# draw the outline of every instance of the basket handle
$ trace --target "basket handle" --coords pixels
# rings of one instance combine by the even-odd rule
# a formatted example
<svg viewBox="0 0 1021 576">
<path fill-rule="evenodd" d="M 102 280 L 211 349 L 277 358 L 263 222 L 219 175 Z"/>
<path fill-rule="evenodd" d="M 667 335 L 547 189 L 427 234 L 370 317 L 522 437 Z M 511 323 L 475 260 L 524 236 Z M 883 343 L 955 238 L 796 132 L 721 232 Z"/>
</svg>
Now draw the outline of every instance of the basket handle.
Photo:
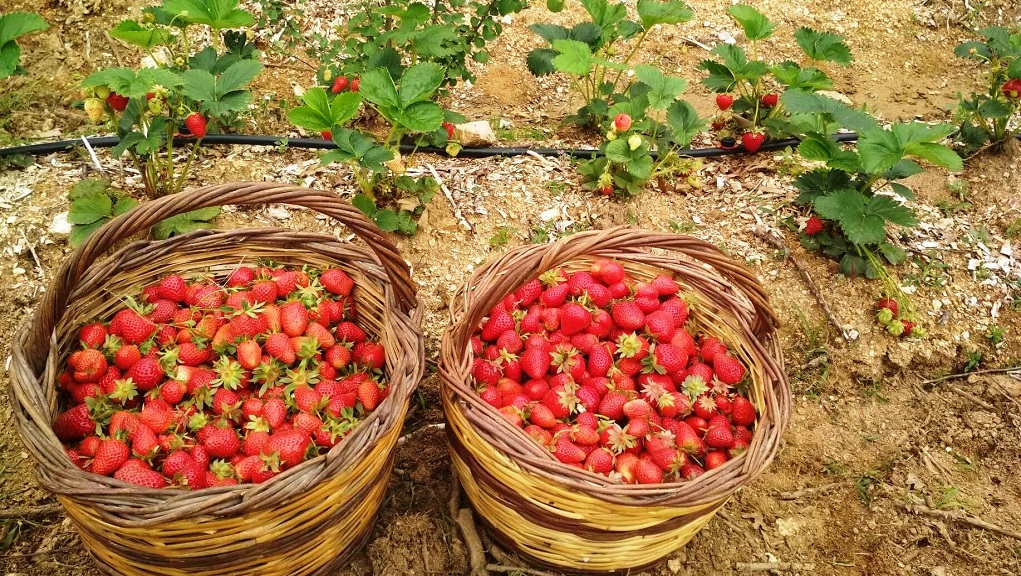
<svg viewBox="0 0 1021 576">
<path fill-rule="evenodd" d="M 748 298 L 754 310 L 752 333 L 763 339 L 776 328 L 778 321 L 768 302 L 768 296 L 756 276 L 747 268 L 726 255 L 715 245 L 691 236 L 619 226 L 606 229 L 577 233 L 549 245 L 537 245 L 507 252 L 478 269 L 469 282 L 469 289 L 478 287 L 470 285 L 478 278 L 485 278 L 493 270 L 505 271 L 506 275 L 500 280 L 510 286 L 519 286 L 544 271 L 552 269 L 580 257 L 598 255 L 612 258 L 616 252 L 638 248 L 656 248 L 681 253 L 695 261 L 710 265 Z M 457 341 L 466 342 L 468 334 L 504 295 L 492 291 L 487 300 L 476 300 L 466 314 L 466 321 L 458 322 L 461 333 L 457 334 Z"/>
<path fill-rule="evenodd" d="M 397 250 L 381 230 L 358 210 L 331 192 L 268 182 L 237 182 L 206 186 L 189 192 L 170 195 L 144 203 L 107 223 L 88 238 L 60 267 L 35 314 L 33 324 L 26 345 L 27 358 L 37 372 L 41 370 L 47 358 L 49 341 L 53 330 L 66 309 L 69 297 L 88 268 L 100 257 L 121 241 L 175 215 L 203 208 L 227 205 L 255 205 L 278 203 L 305 207 L 340 221 L 365 242 L 377 257 L 393 286 L 397 304 L 402 311 L 409 312 L 417 306 L 416 290 L 411 280 L 409 267 Z"/>
</svg>

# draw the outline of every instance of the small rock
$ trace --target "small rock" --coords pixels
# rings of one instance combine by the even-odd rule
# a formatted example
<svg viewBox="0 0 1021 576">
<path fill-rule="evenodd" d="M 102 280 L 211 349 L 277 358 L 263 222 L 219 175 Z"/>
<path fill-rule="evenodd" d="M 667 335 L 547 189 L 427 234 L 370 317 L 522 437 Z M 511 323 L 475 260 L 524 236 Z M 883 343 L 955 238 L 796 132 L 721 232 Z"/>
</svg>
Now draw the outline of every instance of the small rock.
<svg viewBox="0 0 1021 576">
<path fill-rule="evenodd" d="M 49 229 L 49 233 L 59 236 L 68 236 L 72 230 L 72 225 L 68 220 L 68 212 L 64 211 L 55 215 Z"/>
<path fill-rule="evenodd" d="M 280 220 L 284 220 L 289 219 L 290 213 L 287 209 L 281 206 L 272 206 L 266 209 L 266 214 L 271 217 Z"/>
<path fill-rule="evenodd" d="M 496 142 L 496 136 L 488 121 L 480 120 L 456 125 L 455 128 L 454 140 L 465 146 L 490 146 Z"/>
<path fill-rule="evenodd" d="M 560 211 L 556 208 L 552 208 L 545 211 L 540 214 L 540 219 L 545 222 L 551 221 L 556 218 L 560 215 Z"/>
</svg>

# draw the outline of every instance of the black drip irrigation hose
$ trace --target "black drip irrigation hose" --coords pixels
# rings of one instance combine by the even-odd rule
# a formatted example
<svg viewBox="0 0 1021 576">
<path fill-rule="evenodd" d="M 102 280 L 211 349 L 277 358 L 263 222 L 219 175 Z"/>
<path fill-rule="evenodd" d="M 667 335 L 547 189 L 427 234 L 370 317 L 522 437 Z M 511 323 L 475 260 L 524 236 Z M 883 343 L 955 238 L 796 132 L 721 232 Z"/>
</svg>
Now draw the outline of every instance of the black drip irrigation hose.
<svg viewBox="0 0 1021 576">
<path fill-rule="evenodd" d="M 535 154 L 546 157 L 592 158 L 602 156 L 602 152 L 597 149 L 547 148 L 542 147 L 464 147 L 455 156 L 461 158 L 511 157 Z M 333 149 L 337 146 L 332 140 L 300 138 L 293 139 L 280 136 L 254 135 L 214 134 L 203 138 L 202 143 L 206 145 L 237 145 L 282 146 L 310 149 Z M 41 143 L 4 148 L 0 148 L 0 158 L 22 154 L 35 156 L 67 151 L 83 144 L 83 139 L 75 139 Z M 694 158 L 710 158 L 747 153 L 743 145 L 730 148 L 715 148 L 681 149 L 676 152 L 680 156 Z M 796 147 L 801 141 L 797 139 L 783 139 L 764 143 L 759 150 L 766 151 L 782 150 L 787 147 Z M 91 148 L 113 148 L 121 141 L 115 136 L 85 138 Z M 421 147 L 410 145 L 400 145 L 400 153 L 407 154 L 415 152 L 430 153 L 449 156 L 445 149 L 431 146 Z M 858 138 L 857 133 L 839 133 L 831 137 L 838 142 L 855 142 Z M 177 137 L 174 141 L 175 146 L 193 143 L 195 138 Z M 657 157 L 657 152 L 650 152 L 653 157 Z"/>
</svg>

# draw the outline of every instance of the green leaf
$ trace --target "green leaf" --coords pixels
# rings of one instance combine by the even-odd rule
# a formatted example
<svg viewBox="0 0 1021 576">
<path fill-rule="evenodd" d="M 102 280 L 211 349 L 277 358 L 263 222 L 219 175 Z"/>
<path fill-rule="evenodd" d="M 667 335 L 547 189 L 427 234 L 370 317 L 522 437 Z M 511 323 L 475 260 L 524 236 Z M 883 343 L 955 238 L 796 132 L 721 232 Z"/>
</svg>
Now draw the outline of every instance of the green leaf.
<svg viewBox="0 0 1021 576">
<path fill-rule="evenodd" d="M 582 22 L 572 27 L 567 37 L 569 39 L 576 40 L 587 44 L 594 49 L 599 45 L 599 41 L 603 32 L 601 28 L 592 22 Z"/>
<path fill-rule="evenodd" d="M 456 54 L 462 49 L 459 45 L 460 39 L 454 27 L 439 25 L 431 25 L 424 28 L 413 37 L 412 43 L 420 57 L 433 58 L 445 58 Z"/>
<path fill-rule="evenodd" d="M 548 10 L 552 13 L 558 13 L 562 11 L 564 6 L 564 0 L 547 0 L 546 4 Z"/>
<path fill-rule="evenodd" d="M 531 50 L 527 56 L 526 64 L 530 72 L 535 76 L 544 76 L 552 74 L 557 70 L 552 61 L 559 54 L 555 50 L 544 48 L 540 48 Z"/>
<path fill-rule="evenodd" d="M 1021 54 L 1010 63 L 1007 69 L 1007 74 L 1008 78 L 1013 79 L 1021 79 Z"/>
<path fill-rule="evenodd" d="M 555 40 L 560 39 L 569 39 L 569 30 L 565 27 L 553 24 L 538 23 L 528 26 L 529 30 L 551 43 Z M 581 40 L 579 38 L 574 39 Z"/>
<path fill-rule="evenodd" d="M 93 223 L 102 218 L 108 218 L 112 216 L 113 204 L 110 197 L 104 192 L 79 197 L 71 203 L 68 215 L 68 221 L 73 224 L 80 225 Z"/>
<path fill-rule="evenodd" d="M 207 25 L 215 29 L 235 28 L 251 26 L 256 22 L 249 12 L 238 8 L 239 0 L 164 0 L 163 9 L 167 12 L 178 17 L 187 22 Z"/>
<path fill-rule="evenodd" d="M 412 213 L 406 210 L 400 210 L 397 214 L 397 227 L 396 231 L 401 234 L 408 235 L 413 235 L 417 232 L 418 224 L 414 219 Z"/>
<path fill-rule="evenodd" d="M 443 110 L 439 105 L 433 102 L 428 101 L 424 102 L 416 102 L 405 109 L 396 111 L 395 118 L 401 125 L 413 131 L 422 132 L 430 132 L 440 127 L 443 121 Z"/>
<path fill-rule="evenodd" d="M 799 45 L 808 56 L 814 60 L 831 61 L 843 66 L 848 66 L 853 59 L 849 48 L 841 36 L 826 32 L 821 32 L 802 26 L 795 33 L 795 39 Z"/>
<path fill-rule="evenodd" d="M 580 41 L 560 39 L 552 42 L 554 49 L 560 53 L 553 60 L 553 64 L 559 71 L 570 74 L 580 76 L 584 76 L 588 74 L 592 67 L 592 52 L 588 45 Z"/>
<path fill-rule="evenodd" d="M 770 71 L 768 66 L 764 62 L 757 60 L 749 61 L 743 48 L 735 44 L 719 44 L 710 52 L 722 58 L 725 66 L 729 69 L 732 76 L 737 80 L 746 80 L 753 84 Z"/>
<path fill-rule="evenodd" d="M 771 68 L 776 80 L 790 89 L 801 89 L 809 91 L 826 90 L 833 88 L 833 82 L 825 73 L 818 69 L 813 67 L 802 68 L 792 61 L 785 61 Z"/>
<path fill-rule="evenodd" d="M 913 211 L 909 208 L 898 202 L 889 196 L 876 194 L 870 198 L 866 206 L 866 213 L 870 215 L 880 216 L 886 221 L 900 226 L 911 227 L 917 225 L 917 219 Z"/>
<path fill-rule="evenodd" d="M 700 117 L 692 105 L 685 101 L 676 100 L 667 108 L 666 121 L 673 132 L 671 140 L 678 146 L 683 147 L 688 146 L 696 135 L 706 128 L 705 120 Z"/>
<path fill-rule="evenodd" d="M 694 14 L 690 8 L 682 2 L 674 1 L 638 0 L 637 9 L 642 26 L 647 30 L 659 24 L 678 24 L 686 22 L 692 19 Z"/>
<path fill-rule="evenodd" d="M 784 92 L 780 100 L 791 114 L 827 115 L 843 127 L 861 134 L 868 131 L 879 130 L 879 126 L 875 119 L 866 113 L 852 109 L 837 100 L 808 91 L 796 89 L 792 89 Z"/>
<path fill-rule="evenodd" d="M 47 29 L 49 26 L 43 18 L 36 13 L 24 11 L 16 11 L 4 15 L 0 15 L 0 46 L 4 46 L 9 42 L 19 37 L 30 33 Z"/>
<path fill-rule="evenodd" d="M 409 67 L 401 78 L 398 93 L 399 106 L 406 109 L 414 103 L 430 100 L 443 82 L 445 75 L 445 70 L 437 64 L 425 62 Z"/>
<path fill-rule="evenodd" d="M 915 196 L 912 190 L 906 186 L 895 182 L 891 182 L 890 186 L 893 191 L 900 196 L 908 200 L 914 200 Z"/>
<path fill-rule="evenodd" d="M 376 212 L 376 206 L 372 199 L 363 194 L 359 193 L 352 198 L 351 203 L 353 206 L 371 218 Z"/>
<path fill-rule="evenodd" d="M 139 46 L 147 50 L 154 46 L 168 43 L 169 38 L 167 34 L 163 29 L 150 27 L 145 27 L 136 21 L 130 20 L 125 20 L 120 22 L 117 26 L 110 30 L 111 36 L 125 42 Z"/>
<path fill-rule="evenodd" d="M 164 239 L 201 229 L 207 229 L 211 227 L 210 221 L 221 213 L 218 207 L 208 207 L 175 215 L 156 224 L 152 229 L 153 238 Z"/>
<path fill-rule="evenodd" d="M 905 150 L 895 134 L 889 130 L 872 130 L 861 135 L 857 144 L 863 167 L 868 174 L 880 174 L 894 167 L 905 156 Z"/>
<path fill-rule="evenodd" d="M 231 92 L 241 89 L 257 77 L 263 68 L 262 64 L 254 60 L 241 60 L 226 68 L 216 81 L 215 94 L 217 99 Z"/>
<path fill-rule="evenodd" d="M 905 250 L 888 242 L 884 242 L 879 245 L 879 250 L 883 257 L 892 265 L 898 265 L 905 261 L 907 255 Z"/>
<path fill-rule="evenodd" d="M 985 43 L 976 41 L 969 41 L 958 45 L 954 50 L 954 54 L 960 58 L 981 59 L 988 59 L 992 55 Z"/>
<path fill-rule="evenodd" d="M 908 159 L 903 159 L 882 175 L 884 179 L 891 180 L 903 179 L 924 172 L 923 168 L 913 161 Z"/>
<path fill-rule="evenodd" d="M 341 162 L 355 161 L 368 170 L 382 172 L 386 170 L 384 163 L 392 159 L 393 155 L 391 151 L 367 138 L 358 131 L 347 129 L 342 129 L 333 132 L 334 142 L 338 145 L 338 149 L 325 153 L 321 158 L 322 163 L 327 164 L 334 161 Z"/>
<path fill-rule="evenodd" d="M 375 68 L 364 73 L 360 78 L 359 90 L 364 99 L 379 106 L 396 109 L 400 107 L 400 102 L 396 86 L 388 70 L 381 68 Z"/>
<path fill-rule="evenodd" d="M 623 2 L 610 4 L 607 0 L 581 0 L 581 3 L 596 24 L 600 26 L 604 31 L 608 31 L 627 17 L 627 11 L 626 6 Z"/>
<path fill-rule="evenodd" d="M 654 109 L 661 110 L 666 109 L 687 87 L 687 81 L 682 78 L 664 75 L 657 67 L 648 65 L 635 66 L 635 75 L 640 81 L 649 86 L 650 90 L 647 95 L 649 103 Z"/>
<path fill-rule="evenodd" d="M 856 173 L 860 168 L 857 154 L 842 149 L 838 143 L 820 135 L 812 135 L 803 140 L 798 147 L 798 153 L 807 160 L 825 162 L 829 167 Z"/>
<path fill-rule="evenodd" d="M 946 169 L 957 172 L 963 170 L 963 161 L 959 155 L 948 147 L 941 144 L 928 142 L 923 142 L 919 143 L 911 143 L 905 147 L 905 153 L 925 160 L 931 163 Z"/>
<path fill-rule="evenodd" d="M 976 111 L 982 116 L 987 119 L 1008 118 L 1012 113 L 1012 109 L 1005 104 L 997 100 L 992 100 L 986 99 L 977 107 Z"/>
<path fill-rule="evenodd" d="M 21 50 L 17 43 L 11 41 L 0 46 L 0 80 L 8 77 L 20 70 L 19 65 Z"/>
<path fill-rule="evenodd" d="M 621 163 L 628 163 L 632 158 L 632 153 L 625 139 L 618 138 L 618 139 L 611 141 L 607 144 L 605 154 L 606 158 L 612 162 Z"/>
<path fill-rule="evenodd" d="M 867 198 L 857 190 L 841 190 L 816 199 L 814 203 L 815 210 L 822 218 L 835 221 L 851 243 L 861 245 L 874 244 L 881 241 L 885 238 L 885 220 L 880 216 L 866 213 Z"/>
<path fill-rule="evenodd" d="M 744 4 L 731 5 L 727 10 L 728 14 L 744 29 L 746 37 L 752 41 L 762 40 L 769 37 L 775 29 L 775 25 L 759 11 L 750 5 Z"/>
<path fill-rule="evenodd" d="M 80 225 L 73 225 L 69 237 L 69 244 L 73 247 L 81 246 L 95 231 L 99 229 L 112 219 L 107 217 L 88 224 Z"/>
<path fill-rule="evenodd" d="M 138 206 L 139 202 L 133 198 L 129 197 L 124 197 L 117 200 L 113 207 L 113 215 L 118 216 Z"/>
<path fill-rule="evenodd" d="M 68 199 L 72 201 L 85 196 L 91 196 L 99 194 L 105 194 L 110 186 L 110 181 L 105 179 L 97 179 L 87 178 L 78 181 L 68 193 Z"/>
<path fill-rule="evenodd" d="M 398 229 L 398 219 L 397 215 L 394 211 L 387 209 L 379 209 L 373 216 L 373 220 L 380 229 L 385 232 L 392 232 Z"/>
<path fill-rule="evenodd" d="M 709 72 L 709 76 L 701 80 L 701 83 L 711 90 L 718 93 L 723 93 L 732 91 L 737 82 L 737 80 L 731 70 L 723 64 L 710 60 L 705 60 L 700 63 L 699 68 Z"/>
<path fill-rule="evenodd" d="M 795 203 L 801 205 L 809 205 L 814 204 L 815 199 L 828 194 L 833 191 L 851 188 L 852 183 L 848 173 L 837 169 L 817 169 L 801 174 L 793 183 L 800 193 Z"/>
</svg>

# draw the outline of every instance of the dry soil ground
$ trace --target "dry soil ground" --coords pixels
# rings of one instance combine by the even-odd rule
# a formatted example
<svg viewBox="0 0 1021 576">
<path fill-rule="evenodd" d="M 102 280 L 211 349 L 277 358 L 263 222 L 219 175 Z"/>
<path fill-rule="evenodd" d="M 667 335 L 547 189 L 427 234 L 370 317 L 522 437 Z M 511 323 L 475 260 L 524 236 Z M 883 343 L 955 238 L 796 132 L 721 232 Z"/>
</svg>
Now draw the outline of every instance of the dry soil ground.
<svg viewBox="0 0 1021 576">
<path fill-rule="evenodd" d="M 880 289 L 875 282 L 841 277 L 829 261 L 798 249 L 793 252 L 817 282 L 838 319 L 861 334 L 845 343 L 828 323 L 794 268 L 752 232 L 757 225 L 775 226 L 777 215 L 793 215 L 789 162 L 766 155 L 708 161 L 698 176 L 704 186 L 666 194 L 650 190 L 624 205 L 583 193 L 570 162 L 527 157 L 471 161 L 419 156 L 413 164 L 435 166 L 473 230 L 463 230 L 443 195 L 431 202 L 423 229 L 415 236 L 394 238 L 413 268 L 426 308 L 427 359 L 433 363 L 447 316 L 444 303 L 475 266 L 502 249 L 575 230 L 629 224 L 660 230 L 681 229 L 721 245 L 752 268 L 766 284 L 780 317 L 795 410 L 780 453 L 767 472 L 736 495 L 691 543 L 646 575 L 739 573 L 736 563 L 774 561 L 815 566 L 808 574 L 937 575 L 1021 574 L 1021 433 L 1021 385 L 1015 373 L 978 373 L 957 380 L 926 382 L 962 370 L 970 357 L 983 369 L 1015 367 L 1021 357 L 1017 305 L 1021 268 L 1012 255 L 1009 227 L 1021 216 L 1017 184 L 1021 159 L 1014 153 L 974 158 L 955 179 L 964 182 L 971 207 L 951 213 L 939 207 L 952 199 L 947 174 L 933 170 L 912 179 L 922 224 L 898 238 L 912 257 L 896 271 L 910 288 L 931 335 L 924 340 L 897 341 L 880 332 L 870 309 Z M 1019 7 L 1010 0 L 964 3 L 953 0 L 769 0 L 753 2 L 784 28 L 769 46 L 771 59 L 793 55 L 792 28 L 804 24 L 845 33 L 856 57 L 853 67 L 836 71 L 837 90 L 888 118 L 944 119 L 957 91 L 972 89 L 976 69 L 951 54 L 973 26 L 1018 22 Z M 421 402 L 408 422 L 407 432 L 423 429 L 400 448 L 389 492 L 370 545 L 344 575 L 466 574 L 468 554 L 446 510 L 452 482 L 443 432 L 429 425 L 442 422 L 437 378 L 423 380 Z M 12 111 L 0 119 L 0 137 L 55 139 L 88 131 L 84 115 L 68 106 L 76 97 L 75 82 L 93 69 L 137 56 L 117 49 L 102 32 L 144 3 L 100 0 L 7 0 L 4 7 L 40 9 L 52 28 L 23 42 L 29 76 L 3 82 L 0 100 Z M 13 331 L 29 318 L 55 268 L 71 253 L 65 238 L 48 231 L 56 214 L 67 210 L 66 190 L 90 169 L 87 157 L 72 153 L 38 157 L 28 169 L 0 171 L 0 357 L 8 357 Z M 573 143 L 576 135 L 558 123 L 572 108 L 564 83 L 554 78 L 535 80 L 524 67 L 524 53 L 539 43 L 526 26 L 550 18 L 541 2 L 512 19 L 508 31 L 494 42 L 490 64 L 479 68 L 476 86 L 458 88 L 449 105 L 474 119 L 507 119 L 515 124 L 502 143 L 523 143 L 541 132 L 547 144 Z M 73 529 L 60 513 L 37 516 L 6 513 L 0 522 L 0 567 L 7 574 L 97 574 Z M 348 174 L 319 166 L 312 151 L 237 147 L 210 150 L 202 159 L 192 184 L 273 179 L 354 193 Z M 705 54 L 684 38 L 715 45 L 721 33 L 738 34 L 724 12 L 727 3 L 696 0 L 694 22 L 655 34 L 642 57 L 693 80 L 689 97 L 703 113 L 710 111 L 708 92 L 697 85 L 696 63 Z M 53 502 L 34 482 L 33 466 L 13 430 L 10 399 L 0 393 L 0 503 L 8 512 Z M 270 54 L 276 62 L 259 82 L 258 93 L 272 96 L 258 109 L 248 131 L 265 134 L 289 133 L 279 104 L 293 101 L 292 84 L 311 84 L 311 72 Z M 230 211 L 216 223 L 224 228 L 250 221 L 332 230 L 335 226 L 304 212 L 274 208 Z M 120 186 L 137 186 L 137 180 L 108 154 L 98 155 Z M 979 519 L 1014 532 L 1014 537 L 948 517 L 944 513 Z M 334 7 L 309 1 L 310 18 L 329 18 Z M 1002 342 L 995 346 L 986 335 L 993 326 L 1004 330 Z M 489 245 L 502 229 L 508 232 L 505 246 Z M 553 19 L 571 21 L 579 11 L 569 10 Z M 911 512 L 913 505 L 936 511 L 933 516 Z M 490 559 L 510 566 L 514 559 Z"/>
</svg>

